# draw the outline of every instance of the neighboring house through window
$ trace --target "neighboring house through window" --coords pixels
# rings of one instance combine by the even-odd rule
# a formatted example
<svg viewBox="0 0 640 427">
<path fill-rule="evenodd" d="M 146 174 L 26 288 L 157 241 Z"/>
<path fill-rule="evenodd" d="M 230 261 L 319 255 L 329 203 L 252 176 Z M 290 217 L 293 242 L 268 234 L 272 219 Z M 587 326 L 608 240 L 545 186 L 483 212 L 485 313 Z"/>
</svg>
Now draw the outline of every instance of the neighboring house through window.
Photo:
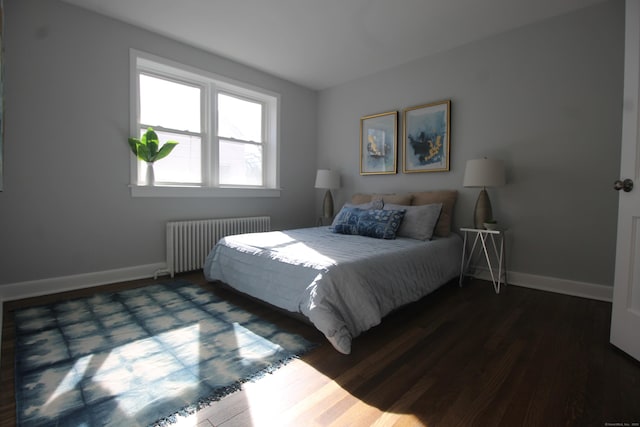
<svg viewBox="0 0 640 427">
<path fill-rule="evenodd" d="M 141 135 L 151 126 L 156 132 L 162 144 L 170 139 L 178 142 L 172 153 L 154 164 L 155 186 L 145 187 L 146 164 L 138 159 L 132 160 L 132 195 L 137 196 L 252 196 L 278 196 L 278 129 L 279 95 L 262 89 L 257 88 L 132 49 L 131 54 L 131 133 Z"/>
</svg>

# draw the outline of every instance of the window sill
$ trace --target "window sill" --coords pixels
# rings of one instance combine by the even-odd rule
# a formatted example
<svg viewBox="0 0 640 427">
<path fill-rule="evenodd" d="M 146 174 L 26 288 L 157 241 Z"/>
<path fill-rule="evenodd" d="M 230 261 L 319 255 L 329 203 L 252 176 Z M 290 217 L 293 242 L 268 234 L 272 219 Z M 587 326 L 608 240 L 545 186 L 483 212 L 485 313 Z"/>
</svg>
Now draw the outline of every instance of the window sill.
<svg viewBox="0 0 640 427">
<path fill-rule="evenodd" d="M 240 188 L 234 187 L 218 188 L 202 187 L 180 186 L 148 186 L 130 185 L 131 192 L 131 196 L 135 198 L 151 197 L 164 198 L 177 198 L 181 197 L 192 198 L 235 198 L 248 197 L 252 198 L 259 197 L 280 197 L 280 189 L 266 188 Z"/>
</svg>

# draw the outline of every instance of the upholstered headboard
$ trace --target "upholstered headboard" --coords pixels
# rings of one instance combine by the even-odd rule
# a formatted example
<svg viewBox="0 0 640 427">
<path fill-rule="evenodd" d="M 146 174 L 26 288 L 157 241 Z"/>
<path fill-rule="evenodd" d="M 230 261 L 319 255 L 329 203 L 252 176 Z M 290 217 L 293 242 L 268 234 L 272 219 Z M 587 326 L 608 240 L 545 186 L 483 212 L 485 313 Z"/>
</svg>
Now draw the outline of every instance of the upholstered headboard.
<svg viewBox="0 0 640 427">
<path fill-rule="evenodd" d="M 442 203 L 442 208 L 434 232 L 436 236 L 446 237 L 450 235 L 454 208 L 458 193 L 456 190 L 441 190 L 437 191 L 413 192 L 404 193 L 382 194 L 375 193 L 371 194 L 367 194 L 357 193 L 352 196 L 351 203 L 356 204 L 360 204 L 367 203 L 373 200 L 381 200 L 386 204 L 391 204 L 417 206 L 435 203 Z"/>
</svg>

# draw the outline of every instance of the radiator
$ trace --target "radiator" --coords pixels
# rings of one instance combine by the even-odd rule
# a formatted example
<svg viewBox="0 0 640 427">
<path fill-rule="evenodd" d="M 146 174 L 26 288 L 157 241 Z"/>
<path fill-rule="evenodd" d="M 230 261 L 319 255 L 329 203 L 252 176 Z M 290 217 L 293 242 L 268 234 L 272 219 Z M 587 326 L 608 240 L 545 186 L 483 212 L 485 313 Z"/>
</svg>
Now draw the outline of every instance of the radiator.
<svg viewBox="0 0 640 427">
<path fill-rule="evenodd" d="M 166 245 L 167 269 L 155 272 L 155 278 L 161 273 L 167 273 L 174 277 L 175 273 L 197 270 L 202 268 L 206 257 L 215 244 L 222 238 L 229 235 L 257 232 L 270 231 L 270 217 L 266 216 L 257 217 L 232 218 L 180 221 L 171 221 L 166 224 Z"/>
</svg>

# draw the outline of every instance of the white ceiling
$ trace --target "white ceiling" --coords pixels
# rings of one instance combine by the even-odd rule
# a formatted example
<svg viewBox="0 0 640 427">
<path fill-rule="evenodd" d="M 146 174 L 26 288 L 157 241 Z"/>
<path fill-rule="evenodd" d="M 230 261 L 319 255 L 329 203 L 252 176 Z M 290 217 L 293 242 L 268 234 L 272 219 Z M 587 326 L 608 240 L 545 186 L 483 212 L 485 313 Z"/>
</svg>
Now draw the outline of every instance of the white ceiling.
<svg viewBox="0 0 640 427">
<path fill-rule="evenodd" d="M 325 89 L 379 71 L 502 32 L 597 3 L 601 0 L 179 0 L 62 0 L 70 3 L 146 29 L 223 56 L 313 89 Z"/>
</svg>

